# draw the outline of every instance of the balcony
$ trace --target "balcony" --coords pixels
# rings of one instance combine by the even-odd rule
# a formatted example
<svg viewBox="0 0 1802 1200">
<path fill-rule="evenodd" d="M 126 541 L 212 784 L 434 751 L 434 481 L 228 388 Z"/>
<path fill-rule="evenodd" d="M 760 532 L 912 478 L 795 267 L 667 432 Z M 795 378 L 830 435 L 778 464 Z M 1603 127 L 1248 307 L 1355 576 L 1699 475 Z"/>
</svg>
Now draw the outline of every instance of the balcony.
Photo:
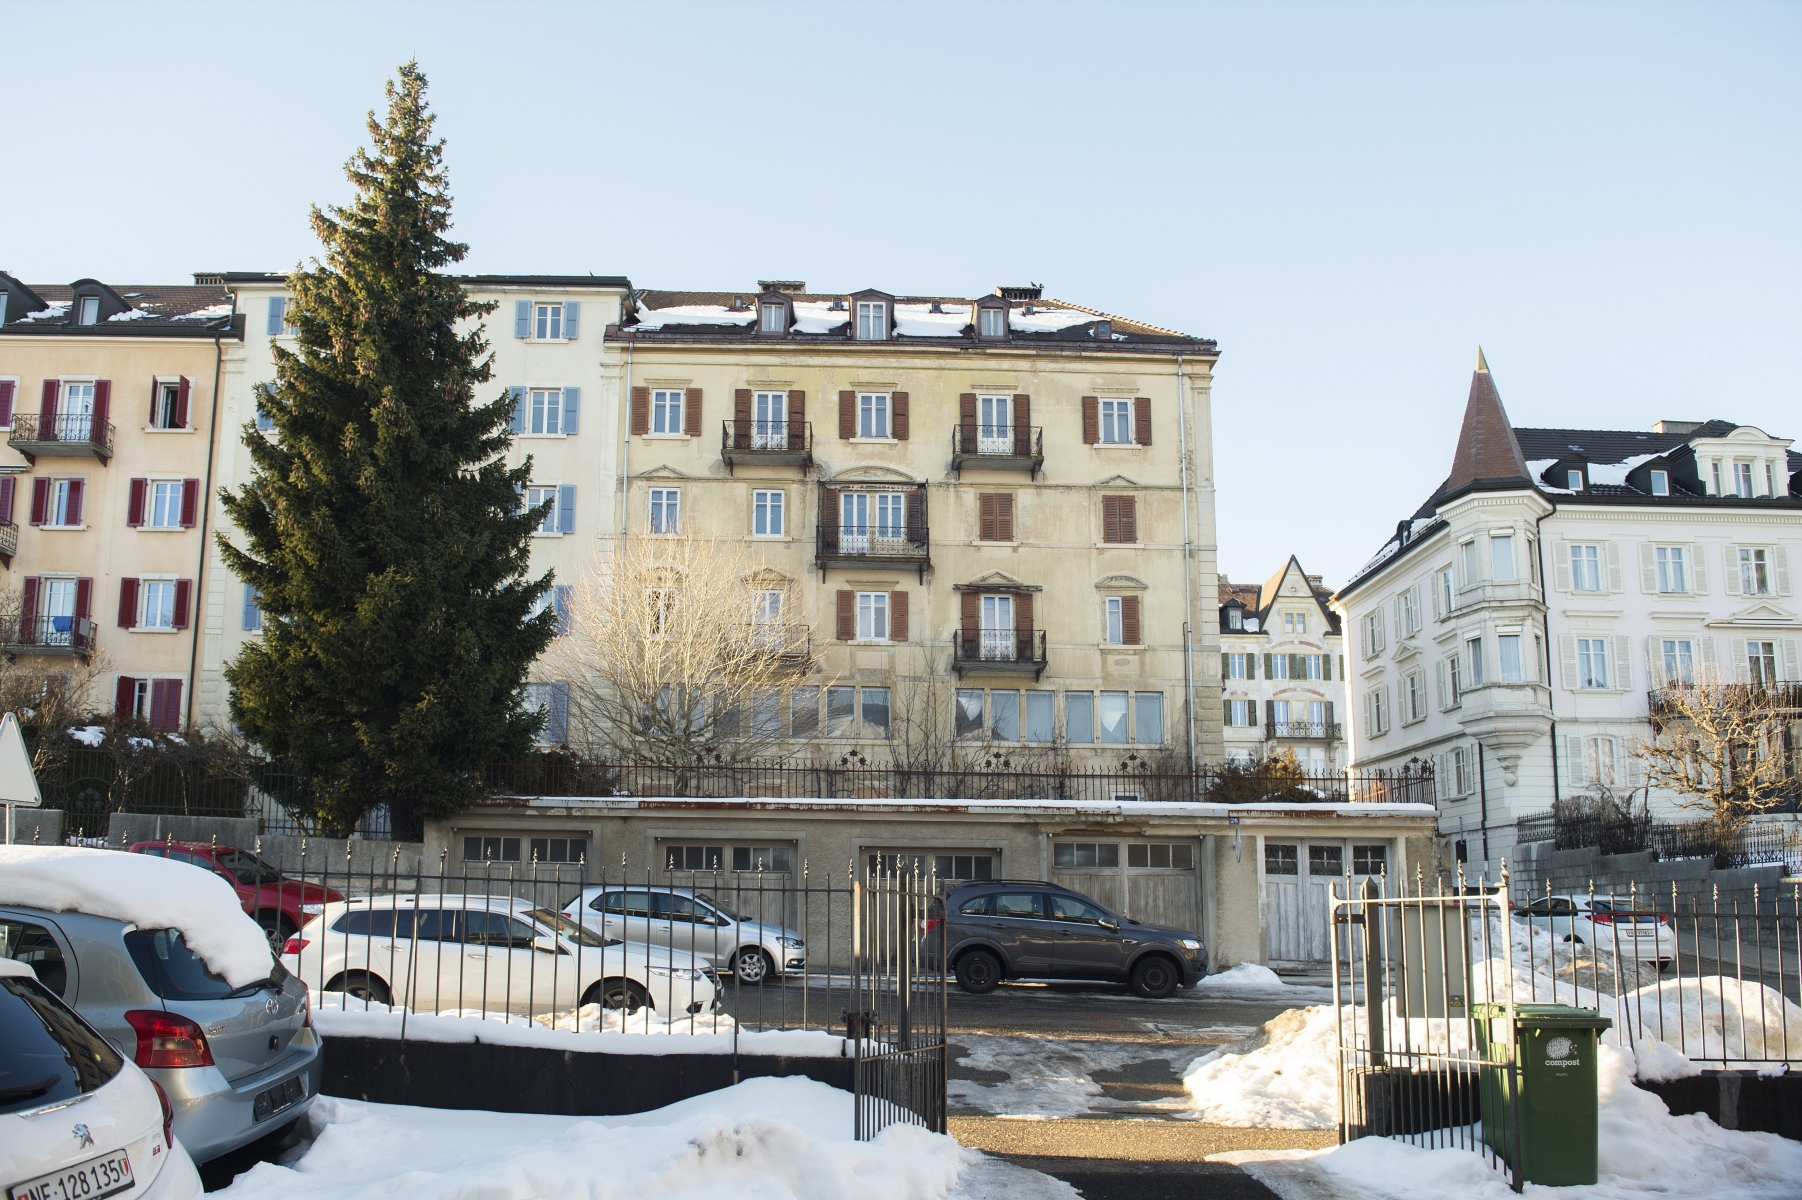
<svg viewBox="0 0 1802 1200">
<path fill-rule="evenodd" d="M 94 651 L 96 640 L 96 626 L 90 618 L 66 616 L 35 616 L 21 619 L 17 625 L 6 630 L 4 646 L 0 648 L 10 655 L 77 656 L 85 657 Z"/>
<path fill-rule="evenodd" d="M 952 469 L 960 473 L 965 468 L 1006 471 L 1024 471 L 1035 477 L 1043 463 L 1042 428 L 1015 425 L 993 426 L 970 423 L 957 425 L 952 431 Z"/>
<path fill-rule="evenodd" d="M 17 551 L 19 529 L 15 523 L 0 523 L 0 563 L 10 567 L 12 558 Z"/>
<path fill-rule="evenodd" d="M 1720 699 L 1706 701 L 1711 708 L 1722 702 L 1743 702 L 1752 707 L 1770 706 L 1782 711 L 1795 712 L 1802 711 L 1802 682 L 1775 682 L 1770 684 L 1732 683 L 1713 685 L 1721 694 Z M 1655 719 L 1682 715 L 1682 705 L 1671 697 L 1671 693 L 1681 692 L 1682 686 L 1657 689 L 1647 692 L 1648 714 Z"/>
<path fill-rule="evenodd" d="M 1047 667 L 1047 636 L 1045 631 L 1006 629 L 960 629 L 953 634 L 954 668 L 959 676 L 984 675 L 1031 676 L 1036 683 Z"/>
<path fill-rule="evenodd" d="M 916 569 L 923 583 L 925 570 L 931 568 L 929 531 L 926 518 L 926 487 L 920 485 L 899 489 L 865 491 L 830 487 L 823 489 L 816 539 L 816 565 L 823 574 L 830 567 L 859 568 L 882 566 Z"/>
<path fill-rule="evenodd" d="M 114 454 L 114 428 L 112 424 L 89 415 L 58 413 L 47 419 L 37 414 L 14 414 L 8 444 L 33 464 L 39 456 L 93 456 L 104 465 Z"/>
<path fill-rule="evenodd" d="M 811 422 L 755 420 L 746 418 L 723 421 L 721 455 L 731 474 L 738 465 L 795 466 L 804 470 L 813 464 Z"/>
<path fill-rule="evenodd" d="M 1272 739 L 1318 740 L 1335 741 L 1341 739 L 1341 725 L 1336 722 L 1286 722 L 1266 721 L 1266 737 Z"/>
<path fill-rule="evenodd" d="M 776 660 L 778 665 L 792 667 L 797 670 L 809 670 L 813 660 L 811 632 L 808 626 L 766 622 L 747 623 L 746 630 L 752 652 L 760 658 Z"/>
</svg>

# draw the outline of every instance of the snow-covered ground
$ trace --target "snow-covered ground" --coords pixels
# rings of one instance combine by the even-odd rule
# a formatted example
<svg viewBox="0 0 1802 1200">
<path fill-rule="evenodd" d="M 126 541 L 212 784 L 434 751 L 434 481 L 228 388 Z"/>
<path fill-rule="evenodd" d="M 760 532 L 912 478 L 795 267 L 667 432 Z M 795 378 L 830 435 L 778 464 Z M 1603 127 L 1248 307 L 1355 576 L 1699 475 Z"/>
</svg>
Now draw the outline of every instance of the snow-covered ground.
<svg viewBox="0 0 1802 1200">
<path fill-rule="evenodd" d="M 805 1078 L 760 1078 L 651 1112 L 619 1117 L 567 1117 L 386 1106 L 321 1096 L 308 1114 L 312 1139 L 291 1151 L 282 1163 L 259 1163 L 220 1194 L 235 1200 L 340 1200 L 357 1196 L 393 1200 L 527 1200 L 536 1196 L 601 1200 L 715 1200 L 723 1195 L 750 1200 L 1073 1200 L 1076 1192 L 1056 1180 L 988 1158 L 915 1126 L 894 1125 L 868 1143 L 852 1140 L 852 1096 Z"/>
<path fill-rule="evenodd" d="M 1291 1010 L 1268 1023 L 1260 1034 L 1237 1047 L 1224 1047 L 1197 1059 L 1182 1079 L 1191 1099 L 1189 1115 L 1192 1119 L 1228 1126 L 1294 1129 L 1331 1129 L 1338 1125 L 1337 1063 L 1338 1027 L 1335 1007 L 1323 1005 Z"/>
<path fill-rule="evenodd" d="M 1033 1037 L 956 1034 L 950 1040 L 963 1051 L 956 1064 L 970 1072 L 1006 1076 L 987 1080 L 951 1079 L 947 1091 L 953 1109 L 1019 1120 L 1042 1120 L 1095 1113 L 1173 1115 L 1185 1106 L 1180 1097 L 1167 1102 L 1111 1099 L 1093 1077 L 1095 1072 L 1113 1072 L 1137 1063 L 1162 1059 L 1178 1073 L 1206 1049 L 1201 1046 L 1133 1041 L 1093 1041 Z M 1244 1027 L 1231 1026 L 1199 1031 L 1227 1037 L 1243 1036 L 1252 1031 Z"/>
</svg>

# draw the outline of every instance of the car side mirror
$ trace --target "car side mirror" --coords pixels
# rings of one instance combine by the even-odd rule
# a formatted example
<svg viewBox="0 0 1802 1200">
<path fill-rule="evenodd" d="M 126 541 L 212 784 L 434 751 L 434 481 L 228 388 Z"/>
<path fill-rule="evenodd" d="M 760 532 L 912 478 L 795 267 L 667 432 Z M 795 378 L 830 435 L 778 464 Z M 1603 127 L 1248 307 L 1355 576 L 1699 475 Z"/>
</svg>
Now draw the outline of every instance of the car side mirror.
<svg viewBox="0 0 1802 1200">
<path fill-rule="evenodd" d="M 553 936 L 546 935 L 541 935 L 534 939 L 533 947 L 536 951 L 554 954 L 563 953 L 557 939 Z"/>
<path fill-rule="evenodd" d="M 1117 931 L 1119 928 L 1119 920 L 1112 918 L 1103 918 L 1100 923 L 1102 927 L 1111 931 Z"/>
</svg>

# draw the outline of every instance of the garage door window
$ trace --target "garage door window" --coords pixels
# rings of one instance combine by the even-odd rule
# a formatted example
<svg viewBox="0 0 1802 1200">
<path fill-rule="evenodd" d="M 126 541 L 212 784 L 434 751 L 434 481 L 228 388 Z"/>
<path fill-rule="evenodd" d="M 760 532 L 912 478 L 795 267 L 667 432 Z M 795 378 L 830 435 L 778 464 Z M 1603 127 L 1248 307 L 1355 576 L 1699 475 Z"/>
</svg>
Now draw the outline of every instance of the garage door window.
<svg viewBox="0 0 1802 1200">
<path fill-rule="evenodd" d="M 1115 868 L 1119 866 L 1119 846 L 1114 843 L 1085 843 L 1055 843 L 1054 848 L 1054 865 L 1060 867 L 1094 867 Z"/>
<path fill-rule="evenodd" d="M 1353 872 L 1362 875 L 1378 875 L 1386 873 L 1387 848 L 1384 844 L 1353 845 Z"/>
<path fill-rule="evenodd" d="M 1267 843 L 1265 849 L 1265 875 L 1286 876 L 1298 876 L 1298 857 L 1296 845 Z"/>
<path fill-rule="evenodd" d="M 1129 843 L 1127 866 L 1136 868 L 1193 870 L 1193 845 L 1186 843 Z"/>
<path fill-rule="evenodd" d="M 530 842 L 531 860 L 537 863 L 578 864 L 586 861 L 586 838 L 532 838 Z"/>
<path fill-rule="evenodd" d="M 723 846 L 687 846 L 673 845 L 666 847 L 666 870 L 718 871 L 723 869 Z"/>
<path fill-rule="evenodd" d="M 520 862 L 521 839 L 517 837 L 485 836 L 470 836 L 464 838 L 464 860 L 472 862 Z"/>
<path fill-rule="evenodd" d="M 1343 876 L 1343 851 L 1341 846 L 1333 845 L 1310 844 L 1308 848 L 1309 852 L 1309 876 Z"/>
</svg>

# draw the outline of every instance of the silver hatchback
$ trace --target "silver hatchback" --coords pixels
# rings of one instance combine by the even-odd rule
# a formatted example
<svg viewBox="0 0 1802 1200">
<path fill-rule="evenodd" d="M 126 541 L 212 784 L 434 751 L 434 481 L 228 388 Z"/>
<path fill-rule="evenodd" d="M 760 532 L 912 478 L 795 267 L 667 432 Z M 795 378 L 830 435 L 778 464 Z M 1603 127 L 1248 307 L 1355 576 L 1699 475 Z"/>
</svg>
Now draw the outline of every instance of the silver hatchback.
<svg viewBox="0 0 1802 1200">
<path fill-rule="evenodd" d="M 693 954 L 721 971 L 731 971 L 741 983 L 760 984 L 773 977 L 803 973 L 807 967 L 806 946 L 800 934 L 779 921 L 735 912 L 731 905 L 714 894 L 696 888 L 624 885 L 590 885 L 564 907 L 564 916 L 632 945 L 667 946 Z"/>
<path fill-rule="evenodd" d="M 164 1088 L 173 1112 L 173 1129 L 195 1161 L 207 1161 L 257 1139 L 298 1118 L 312 1104 L 324 1076 L 320 1042 L 312 1027 L 306 987 L 273 958 L 269 977 L 235 989 L 207 969 L 174 929 L 141 929 L 128 922 L 78 913 L 0 905 L 0 955 L 30 964 L 41 983 L 72 1007 Z"/>
</svg>

